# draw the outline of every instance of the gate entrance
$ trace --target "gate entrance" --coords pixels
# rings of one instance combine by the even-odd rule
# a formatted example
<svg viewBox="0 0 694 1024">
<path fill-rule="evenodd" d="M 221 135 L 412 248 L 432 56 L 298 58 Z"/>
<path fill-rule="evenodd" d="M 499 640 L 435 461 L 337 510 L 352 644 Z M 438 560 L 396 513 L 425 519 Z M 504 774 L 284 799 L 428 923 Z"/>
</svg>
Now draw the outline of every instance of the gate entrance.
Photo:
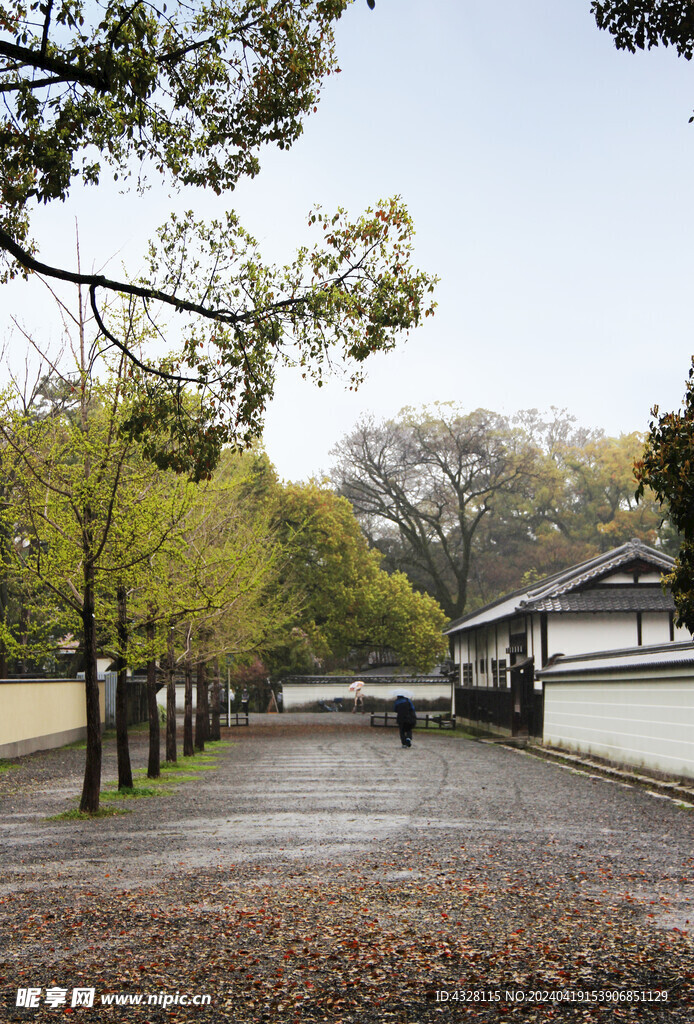
<svg viewBox="0 0 694 1024">
<path fill-rule="evenodd" d="M 512 666 L 510 671 L 512 698 L 512 736 L 526 736 L 534 733 L 534 662 L 533 658 L 525 658 Z"/>
</svg>

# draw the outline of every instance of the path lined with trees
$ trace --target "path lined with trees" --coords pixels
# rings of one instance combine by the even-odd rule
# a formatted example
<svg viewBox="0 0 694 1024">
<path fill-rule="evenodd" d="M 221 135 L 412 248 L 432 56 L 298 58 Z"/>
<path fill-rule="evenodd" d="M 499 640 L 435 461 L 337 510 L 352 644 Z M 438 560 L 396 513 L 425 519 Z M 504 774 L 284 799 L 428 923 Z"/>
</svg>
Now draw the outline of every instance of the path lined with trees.
<svg viewBox="0 0 694 1024">
<path fill-rule="evenodd" d="M 43 816 L 64 807 L 67 793 L 56 793 L 55 783 L 76 792 L 79 773 L 56 751 L 26 759 L 13 783 L 11 773 L 0 774 L 2 822 L 0 965 L 10 987 L 30 984 L 91 985 L 100 992 L 210 992 L 213 1006 L 194 1011 L 197 1020 L 296 1020 L 441 1021 L 435 990 L 668 990 L 668 1002 L 603 1004 L 525 1006 L 523 1019 L 597 1022 L 612 1017 L 628 1021 L 689 1022 L 692 1010 L 692 816 L 675 804 L 493 745 L 442 735 L 417 734 L 412 749 L 403 751 L 393 734 L 336 716 L 272 716 L 273 726 L 252 725 L 218 753 L 217 766 L 166 796 L 132 802 L 129 817 L 95 822 L 47 822 Z M 134 1021 L 191 1020 L 182 1010 L 128 1010 Z M 467 1013 L 471 1020 L 498 1021 L 500 1007 L 477 1002 Z M 40 783 L 39 764 L 54 761 L 52 791 Z M 146 766 L 145 740 L 134 745 L 134 764 Z M 31 1012 L 36 1021 L 52 1019 L 47 1009 Z M 113 772 L 116 761 L 111 747 L 106 757 Z"/>
</svg>

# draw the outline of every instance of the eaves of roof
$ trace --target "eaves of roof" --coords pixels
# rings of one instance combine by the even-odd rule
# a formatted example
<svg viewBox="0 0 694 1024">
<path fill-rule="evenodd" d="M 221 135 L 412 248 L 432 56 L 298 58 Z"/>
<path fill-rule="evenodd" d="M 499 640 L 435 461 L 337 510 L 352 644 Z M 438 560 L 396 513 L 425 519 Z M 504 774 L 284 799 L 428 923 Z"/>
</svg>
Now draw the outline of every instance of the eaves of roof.
<svg viewBox="0 0 694 1024">
<path fill-rule="evenodd" d="M 654 569 L 669 571 L 674 564 L 674 559 L 633 539 L 619 547 L 539 582 L 527 590 L 527 602 L 535 601 L 549 594 L 554 596 L 576 588 L 598 579 L 606 574 L 638 558 L 652 565 Z"/>
<path fill-rule="evenodd" d="M 576 675 L 595 674 L 606 672 L 625 672 L 646 671 L 656 668 L 694 667 L 694 642 L 686 641 L 648 647 L 639 647 L 568 657 L 559 656 L 551 666 L 536 671 L 537 679 L 550 680 L 565 678 Z"/>
<path fill-rule="evenodd" d="M 445 635 L 455 632 L 462 627 L 471 628 L 477 625 L 482 625 L 528 611 L 539 610 L 539 602 L 556 597 L 596 581 L 607 574 L 637 559 L 660 571 L 669 571 L 674 564 L 674 559 L 644 544 L 637 539 L 632 539 L 619 547 L 549 576 L 529 587 L 512 592 L 477 610 L 469 613 L 451 622 L 444 631 Z"/>
<path fill-rule="evenodd" d="M 571 592 L 563 592 L 556 596 L 549 596 L 525 605 L 523 610 L 556 613 L 587 612 L 592 613 L 607 612 L 670 612 L 675 610 L 675 604 L 670 592 L 665 592 L 658 586 L 621 585 L 605 586 Z"/>
</svg>

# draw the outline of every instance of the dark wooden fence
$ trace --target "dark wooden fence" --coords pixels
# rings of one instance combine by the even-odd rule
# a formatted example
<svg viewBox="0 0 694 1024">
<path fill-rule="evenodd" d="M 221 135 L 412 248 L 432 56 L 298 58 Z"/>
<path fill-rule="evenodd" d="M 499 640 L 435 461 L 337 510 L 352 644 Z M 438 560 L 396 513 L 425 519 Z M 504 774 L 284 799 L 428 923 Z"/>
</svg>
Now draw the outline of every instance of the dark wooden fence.
<svg viewBox="0 0 694 1024">
<path fill-rule="evenodd" d="M 519 717 L 514 711 L 514 695 L 511 689 L 456 687 L 455 692 L 455 714 L 458 719 L 467 719 L 482 730 L 502 729 L 511 736 L 527 734 L 541 739 L 543 730 L 544 697 L 542 692 L 534 691 L 523 709 L 523 718 L 519 722 Z"/>
</svg>

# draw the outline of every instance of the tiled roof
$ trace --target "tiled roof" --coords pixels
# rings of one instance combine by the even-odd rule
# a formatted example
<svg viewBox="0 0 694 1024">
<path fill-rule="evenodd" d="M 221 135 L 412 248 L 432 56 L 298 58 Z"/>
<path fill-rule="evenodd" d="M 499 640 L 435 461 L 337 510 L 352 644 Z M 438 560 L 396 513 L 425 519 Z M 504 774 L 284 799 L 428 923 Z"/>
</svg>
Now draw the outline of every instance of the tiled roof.
<svg viewBox="0 0 694 1024">
<path fill-rule="evenodd" d="M 529 610 L 545 612 L 617 612 L 622 611 L 665 612 L 674 611 L 675 607 L 673 599 L 669 592 L 663 592 L 659 586 L 627 585 L 599 586 L 588 590 L 562 593 L 554 597 L 548 597 L 528 603 L 525 607 Z"/>
<path fill-rule="evenodd" d="M 636 539 L 632 539 L 619 547 L 549 576 L 527 588 L 513 592 L 474 612 L 465 615 L 451 623 L 444 632 L 450 633 L 495 621 L 532 610 L 585 610 L 565 607 L 561 604 L 556 608 L 545 607 L 544 602 L 551 601 L 584 587 L 634 563 L 648 567 L 651 571 L 670 572 L 674 564 L 673 559 Z M 628 610 L 663 610 L 662 606 L 641 608 L 632 606 Z M 614 607 L 606 609 L 595 608 L 586 610 L 621 610 Z M 634 585 L 624 584 L 625 590 Z M 664 610 L 670 610 L 673 605 L 669 604 Z"/>
<path fill-rule="evenodd" d="M 670 571 L 675 562 L 672 558 L 645 545 L 636 538 L 606 553 L 572 567 L 561 573 L 550 576 L 529 588 L 526 599 L 530 602 L 546 595 L 555 595 L 574 589 L 638 560 L 647 563 L 653 568 L 662 571 Z"/>
<path fill-rule="evenodd" d="M 690 641 L 644 647 L 631 648 L 572 657 L 559 656 L 553 664 L 537 672 L 537 677 L 546 680 L 569 678 L 575 674 L 583 675 L 587 673 L 622 672 L 633 674 L 635 670 L 648 670 L 658 667 L 676 668 L 684 666 L 690 669 L 694 663 L 694 644 Z"/>
</svg>

